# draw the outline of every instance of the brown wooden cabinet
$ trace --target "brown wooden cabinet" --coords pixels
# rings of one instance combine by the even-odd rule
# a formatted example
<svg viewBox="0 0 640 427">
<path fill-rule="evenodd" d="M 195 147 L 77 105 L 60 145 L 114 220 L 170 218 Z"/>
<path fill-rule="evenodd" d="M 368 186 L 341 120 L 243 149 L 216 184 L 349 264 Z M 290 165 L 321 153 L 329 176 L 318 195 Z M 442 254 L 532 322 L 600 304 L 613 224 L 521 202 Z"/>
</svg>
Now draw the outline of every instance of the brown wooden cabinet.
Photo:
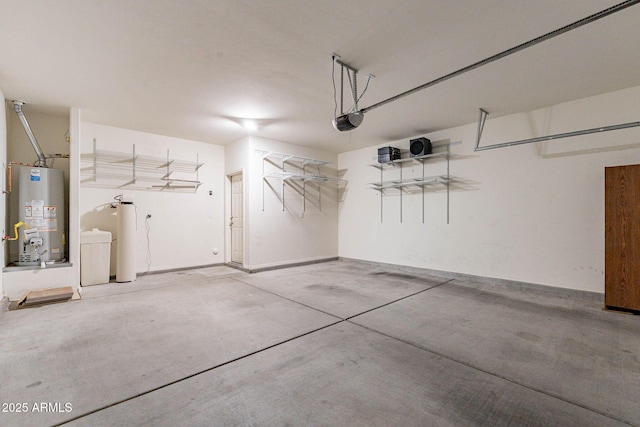
<svg viewBox="0 0 640 427">
<path fill-rule="evenodd" d="M 609 167 L 605 168 L 605 306 L 609 308 L 640 311 L 640 165 L 627 165 L 629 166 Z"/>
</svg>

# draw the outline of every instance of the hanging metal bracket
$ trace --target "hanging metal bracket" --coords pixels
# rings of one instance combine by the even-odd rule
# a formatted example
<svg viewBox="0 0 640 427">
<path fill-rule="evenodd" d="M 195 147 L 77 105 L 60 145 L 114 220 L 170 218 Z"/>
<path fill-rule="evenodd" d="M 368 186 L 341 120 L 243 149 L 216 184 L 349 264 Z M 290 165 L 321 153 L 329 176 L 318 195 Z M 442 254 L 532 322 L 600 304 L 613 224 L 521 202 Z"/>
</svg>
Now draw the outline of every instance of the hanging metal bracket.
<svg viewBox="0 0 640 427">
<path fill-rule="evenodd" d="M 549 141 L 557 139 L 610 131 L 625 129 L 640 126 L 640 121 L 600 127 L 575 131 L 525 139 L 501 143 L 485 146 L 479 146 L 482 134 L 487 117 L 489 113 L 483 109 L 479 109 L 479 117 L 476 143 L 474 151 L 482 151 L 513 146 L 539 142 Z"/>
<path fill-rule="evenodd" d="M 476 142 L 475 146 L 474 151 L 478 151 L 478 148 L 480 143 L 481 137 L 487 117 L 489 113 L 485 110 L 481 108 L 479 108 L 479 114 L 478 125 Z"/>
<path fill-rule="evenodd" d="M 352 130 L 358 127 L 362 122 L 364 117 L 358 106 L 358 103 L 367 90 L 370 81 L 374 76 L 369 74 L 364 90 L 358 96 L 357 75 L 359 71 L 347 64 L 339 60 L 339 56 L 334 53 L 332 57 L 333 65 L 332 78 L 334 90 L 334 99 L 335 105 L 333 125 L 335 129 L 342 132 Z M 346 113 L 344 108 L 345 70 L 347 74 L 353 105 Z M 338 115 L 337 108 L 337 98 L 335 78 L 335 64 L 340 65 L 340 115 Z"/>
<path fill-rule="evenodd" d="M 340 82 L 340 115 L 344 115 L 344 89 L 345 85 L 344 78 L 345 71 L 346 69 L 348 79 L 350 84 L 350 88 L 352 99 L 354 104 L 353 108 L 353 112 L 358 112 L 357 78 L 358 70 L 351 66 L 345 63 L 338 59 L 338 55 L 334 54 L 332 59 L 341 67 Z"/>
</svg>

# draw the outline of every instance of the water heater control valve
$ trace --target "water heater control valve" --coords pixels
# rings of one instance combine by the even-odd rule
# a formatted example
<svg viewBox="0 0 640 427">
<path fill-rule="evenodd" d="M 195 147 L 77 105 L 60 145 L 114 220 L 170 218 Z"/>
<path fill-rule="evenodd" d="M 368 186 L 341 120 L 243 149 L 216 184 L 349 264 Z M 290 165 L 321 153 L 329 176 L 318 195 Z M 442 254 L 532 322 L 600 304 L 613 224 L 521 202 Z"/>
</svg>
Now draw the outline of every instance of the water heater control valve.
<svg viewBox="0 0 640 427">
<path fill-rule="evenodd" d="M 34 237 L 29 240 L 30 247 L 31 246 L 37 249 L 38 248 L 43 245 L 43 241 L 42 237 Z"/>
</svg>

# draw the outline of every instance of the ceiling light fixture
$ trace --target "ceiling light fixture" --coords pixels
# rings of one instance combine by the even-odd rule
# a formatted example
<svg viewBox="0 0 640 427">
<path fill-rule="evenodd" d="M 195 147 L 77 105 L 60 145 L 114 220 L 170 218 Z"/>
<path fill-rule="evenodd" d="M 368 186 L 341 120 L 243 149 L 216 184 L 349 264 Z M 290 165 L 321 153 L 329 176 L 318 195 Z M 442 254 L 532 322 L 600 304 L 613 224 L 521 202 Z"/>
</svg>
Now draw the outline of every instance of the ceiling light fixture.
<svg viewBox="0 0 640 427">
<path fill-rule="evenodd" d="M 258 125 L 256 121 L 251 119 L 245 119 L 242 123 L 243 127 L 247 130 L 250 131 L 254 131 L 258 129 Z"/>
</svg>

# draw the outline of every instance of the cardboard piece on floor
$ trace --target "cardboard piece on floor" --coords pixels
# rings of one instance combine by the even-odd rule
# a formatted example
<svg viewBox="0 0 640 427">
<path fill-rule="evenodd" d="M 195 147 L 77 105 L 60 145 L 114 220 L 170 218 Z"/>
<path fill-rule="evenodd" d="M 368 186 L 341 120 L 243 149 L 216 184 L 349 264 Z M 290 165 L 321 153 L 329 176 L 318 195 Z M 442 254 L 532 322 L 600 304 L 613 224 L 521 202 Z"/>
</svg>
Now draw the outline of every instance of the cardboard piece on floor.
<svg viewBox="0 0 640 427">
<path fill-rule="evenodd" d="M 74 293 L 73 287 L 68 287 L 56 288 L 52 288 L 32 291 L 28 291 L 22 294 L 18 300 L 12 303 L 10 309 L 15 309 L 38 305 L 41 305 L 51 303 L 61 302 L 69 300 L 73 297 Z"/>
<path fill-rule="evenodd" d="M 14 309 L 25 301 L 27 297 L 31 291 L 27 291 L 22 294 L 21 295 L 16 301 L 12 302 L 13 307 Z"/>
</svg>

